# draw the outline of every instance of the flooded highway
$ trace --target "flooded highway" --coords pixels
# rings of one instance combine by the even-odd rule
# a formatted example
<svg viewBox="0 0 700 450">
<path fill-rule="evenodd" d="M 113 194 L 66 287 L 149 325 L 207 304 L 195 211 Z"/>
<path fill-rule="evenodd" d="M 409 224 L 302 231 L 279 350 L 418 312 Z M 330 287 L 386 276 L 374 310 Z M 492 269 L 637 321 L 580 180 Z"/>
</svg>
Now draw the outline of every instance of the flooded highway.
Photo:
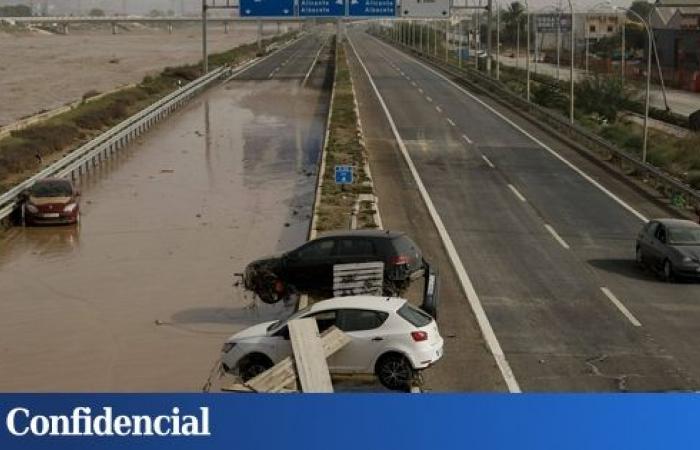
<svg viewBox="0 0 700 450">
<path fill-rule="evenodd" d="M 233 79 L 207 92 L 79 181 L 82 192 L 82 219 L 79 227 L 14 228 L 0 235 L 0 391 L 195 391 L 201 389 L 226 337 L 243 327 L 284 314 L 282 308 L 256 304 L 235 287 L 233 273 L 240 272 L 250 259 L 297 245 L 306 240 L 329 98 L 324 63 L 316 63 L 308 84 L 301 83 L 324 39 L 311 35 L 271 56 L 259 65 L 266 74 L 285 60 L 284 77 L 252 76 L 259 66 L 249 69 L 246 79 Z"/>
</svg>

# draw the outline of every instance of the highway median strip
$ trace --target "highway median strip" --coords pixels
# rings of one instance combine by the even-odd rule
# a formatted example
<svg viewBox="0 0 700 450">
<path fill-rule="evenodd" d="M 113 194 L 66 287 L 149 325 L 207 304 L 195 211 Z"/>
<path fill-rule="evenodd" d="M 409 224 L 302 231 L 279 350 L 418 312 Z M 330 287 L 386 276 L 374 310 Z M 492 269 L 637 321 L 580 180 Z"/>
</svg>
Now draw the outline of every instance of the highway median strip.
<svg viewBox="0 0 700 450">
<path fill-rule="evenodd" d="M 350 228 L 367 229 L 381 228 L 381 220 L 378 213 L 377 201 L 375 196 L 365 147 L 363 139 L 354 90 L 346 57 L 345 42 L 337 42 L 335 46 L 336 52 L 335 58 L 336 62 L 334 84 L 329 115 L 328 134 L 324 147 L 319 175 L 318 194 L 313 215 L 311 235 L 312 239 L 318 232 Z M 335 178 L 335 166 L 353 166 L 353 182 L 348 184 L 337 184 Z"/>
</svg>

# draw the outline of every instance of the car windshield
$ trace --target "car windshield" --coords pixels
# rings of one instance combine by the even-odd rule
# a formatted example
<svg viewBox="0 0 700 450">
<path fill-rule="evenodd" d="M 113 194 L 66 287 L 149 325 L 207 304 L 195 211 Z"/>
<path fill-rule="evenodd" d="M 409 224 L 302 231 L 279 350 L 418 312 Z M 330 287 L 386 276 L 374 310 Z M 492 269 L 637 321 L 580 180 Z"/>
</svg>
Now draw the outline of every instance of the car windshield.
<svg viewBox="0 0 700 450">
<path fill-rule="evenodd" d="M 279 320 L 273 323 L 268 326 L 267 331 L 272 333 L 276 332 L 284 326 L 285 326 L 288 321 L 296 319 L 306 314 L 311 308 L 311 305 L 301 309 L 296 312 L 290 316 L 284 319 Z"/>
<path fill-rule="evenodd" d="M 69 182 L 61 180 L 51 180 L 49 181 L 41 181 L 36 183 L 30 190 L 30 194 L 35 197 L 67 197 L 72 195 L 72 188 Z"/>
<path fill-rule="evenodd" d="M 668 233 L 669 237 L 668 240 L 669 244 L 674 245 L 700 245 L 700 227 L 678 227 L 676 228 L 669 228 Z"/>
</svg>

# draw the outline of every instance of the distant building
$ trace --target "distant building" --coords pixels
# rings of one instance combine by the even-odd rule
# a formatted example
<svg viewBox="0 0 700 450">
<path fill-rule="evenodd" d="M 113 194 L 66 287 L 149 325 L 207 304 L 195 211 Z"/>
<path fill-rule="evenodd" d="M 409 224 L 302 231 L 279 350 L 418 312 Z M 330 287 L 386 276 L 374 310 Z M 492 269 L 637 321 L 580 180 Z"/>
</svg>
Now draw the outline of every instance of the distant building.
<svg viewBox="0 0 700 450">
<path fill-rule="evenodd" d="M 622 28 L 623 20 L 624 22 L 622 14 L 598 13 L 588 13 L 590 14 L 585 14 L 581 17 L 584 30 L 582 34 L 579 28 L 576 34 L 587 36 L 589 40 L 596 41 L 606 37 L 611 37 L 620 33 Z"/>
<path fill-rule="evenodd" d="M 652 14 L 651 21 L 658 52 L 658 59 L 664 73 L 663 77 L 679 87 L 700 93 L 700 6 L 677 6 L 686 3 L 690 5 L 697 4 L 697 0 L 667 0 L 675 7 L 663 7 L 664 0 L 660 0 Z"/>
</svg>

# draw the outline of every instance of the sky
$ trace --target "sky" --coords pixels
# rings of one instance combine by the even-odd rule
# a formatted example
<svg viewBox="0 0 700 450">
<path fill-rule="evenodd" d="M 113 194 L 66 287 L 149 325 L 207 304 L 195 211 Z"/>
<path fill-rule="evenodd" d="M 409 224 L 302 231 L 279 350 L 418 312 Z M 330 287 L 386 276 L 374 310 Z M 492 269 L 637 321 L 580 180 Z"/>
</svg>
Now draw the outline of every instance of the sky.
<svg viewBox="0 0 700 450">
<path fill-rule="evenodd" d="M 129 14 L 139 15 L 146 14 L 155 8 L 163 11 L 172 10 L 179 16 L 181 9 L 186 13 L 193 14 L 201 11 L 201 0 L 46 0 L 50 4 L 55 5 L 55 11 L 60 11 L 66 13 L 74 13 L 80 10 L 87 12 L 92 8 L 100 8 L 109 12 L 123 13 L 125 5 Z M 556 5 L 561 1 L 564 9 L 568 8 L 568 0 L 529 0 L 530 8 L 538 8 L 546 6 Z M 586 9 L 600 4 L 603 0 L 573 0 L 576 9 Z M 24 3 L 25 4 L 31 3 L 38 4 L 45 0 L 0 0 L 0 5 Z M 476 5 L 479 0 L 453 0 L 456 6 L 467 4 Z M 629 6 L 632 0 L 612 0 L 613 4 L 621 6 Z M 499 0 L 504 7 L 511 0 Z M 226 0 L 216 0 L 217 3 L 224 3 Z M 231 0 L 232 4 L 239 0 Z M 485 4 L 487 0 L 480 0 Z"/>
</svg>

